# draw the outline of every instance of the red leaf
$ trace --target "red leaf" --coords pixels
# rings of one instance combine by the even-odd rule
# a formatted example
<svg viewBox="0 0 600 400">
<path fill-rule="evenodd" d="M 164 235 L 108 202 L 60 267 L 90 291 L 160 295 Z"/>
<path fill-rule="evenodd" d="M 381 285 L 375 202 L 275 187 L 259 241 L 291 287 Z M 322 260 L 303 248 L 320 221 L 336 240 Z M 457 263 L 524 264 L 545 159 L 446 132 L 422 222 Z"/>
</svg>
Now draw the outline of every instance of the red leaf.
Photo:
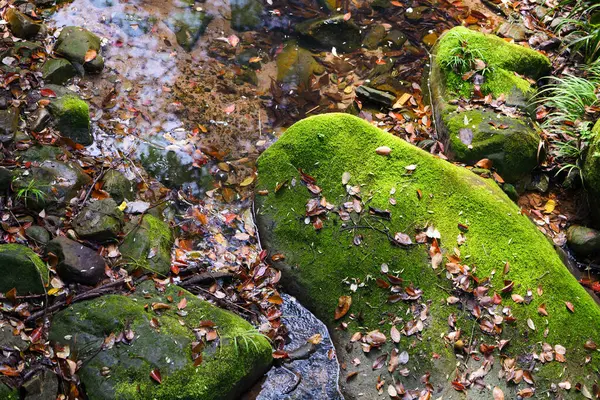
<svg viewBox="0 0 600 400">
<path fill-rule="evenodd" d="M 158 369 L 155 369 L 150 372 L 150 377 L 155 381 L 160 384 L 162 383 L 162 380 L 160 372 Z"/>
<path fill-rule="evenodd" d="M 40 94 L 44 97 L 48 97 L 53 98 L 57 97 L 56 93 L 52 90 L 47 88 L 44 88 L 40 90 Z"/>
</svg>

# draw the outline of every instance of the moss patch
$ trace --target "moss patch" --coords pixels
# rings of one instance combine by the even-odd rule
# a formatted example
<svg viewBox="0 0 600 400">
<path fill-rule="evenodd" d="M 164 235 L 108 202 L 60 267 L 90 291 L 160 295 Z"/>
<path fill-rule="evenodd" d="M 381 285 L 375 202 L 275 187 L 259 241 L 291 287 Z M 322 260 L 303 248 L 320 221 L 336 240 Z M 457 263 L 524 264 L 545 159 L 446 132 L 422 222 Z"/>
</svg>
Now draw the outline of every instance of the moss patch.
<svg viewBox="0 0 600 400">
<path fill-rule="evenodd" d="M 549 73 L 551 65 L 547 57 L 533 50 L 510 43 L 494 35 L 487 35 L 476 32 L 463 27 L 456 27 L 445 34 L 438 43 L 435 50 L 435 63 L 443 72 L 446 78 L 446 86 L 450 93 L 467 97 L 471 97 L 473 90 L 473 82 L 462 80 L 462 75 L 448 66 L 449 59 L 457 53 L 456 48 L 465 47 L 483 59 L 489 69 L 485 75 L 485 82 L 481 87 L 483 94 L 491 93 L 495 96 L 502 94 L 509 94 L 514 87 L 526 94 L 532 92 L 531 85 L 523 78 L 516 76 L 514 72 L 536 80 Z"/>
<path fill-rule="evenodd" d="M 89 399 L 166 399 L 223 399 L 236 398 L 267 370 L 271 362 L 271 347 L 267 339 L 257 333 L 250 324 L 237 316 L 198 299 L 192 294 L 175 286 L 169 286 L 163 294 L 154 289 L 154 283 L 150 281 L 139 284 L 132 296 L 110 295 L 94 300 L 75 304 L 54 317 L 50 335 L 52 341 L 70 345 L 72 353 L 85 362 L 79 373 Z M 192 358 L 192 348 L 197 340 L 194 330 L 199 328 L 201 321 L 212 321 L 219 336 L 217 340 L 207 342 L 202 353 L 202 363 L 195 367 Z M 135 337 L 129 344 L 117 343 L 110 349 L 100 349 L 105 338 L 112 333 L 119 334 L 126 330 L 134 331 Z M 158 384 L 150 378 L 150 371 L 158 369 L 162 377 L 162 384 Z M 235 345 L 233 338 L 241 339 L 250 335 L 252 339 L 248 346 L 241 344 Z M 187 298 L 185 313 L 177 312 L 177 305 L 182 298 Z M 155 303 L 167 304 L 170 308 L 156 312 L 150 310 Z"/>
<path fill-rule="evenodd" d="M 259 176 L 256 190 L 269 190 L 268 196 L 257 196 L 258 222 L 265 245 L 273 253 L 282 252 L 286 258 L 282 267 L 287 288 L 329 325 L 337 347 L 340 360 L 350 364 L 353 356 L 347 350 L 349 337 L 357 330 L 379 329 L 389 336 L 392 318 L 411 319 L 410 305 L 402 302 L 391 304 L 387 301 L 389 292 L 378 288 L 374 280 L 381 277 L 380 266 L 384 263 L 401 276 L 406 286 L 410 282 L 422 289 L 430 311 L 422 341 L 403 336 L 400 343 L 401 350 L 408 350 L 411 357 L 409 368 L 415 368 L 415 381 L 422 373 L 431 372 L 435 389 L 447 390 L 450 397 L 457 397 L 447 379 L 452 380 L 457 359 L 440 336 L 449 332 L 447 317 L 451 312 L 457 315 L 457 329 L 471 333 L 475 322 L 469 314 L 445 303 L 450 286 L 444 272 L 432 270 L 425 246 L 417 245 L 405 249 L 393 245 L 379 232 L 370 229 L 344 230 L 342 221 L 331 213 L 320 232 L 304 222 L 306 202 L 312 196 L 300 181 L 299 168 L 315 178 L 329 203 L 340 204 L 348 199 L 342 181 L 343 172 L 350 172 L 350 185 L 360 185 L 364 206 L 391 210 L 391 219 L 375 226 L 409 234 L 415 240 L 415 229 L 430 224 L 440 231 L 442 248 L 449 252 L 456 246 L 460 223 L 467 225 L 466 242 L 460 249 L 463 262 L 475 270 L 478 278 L 491 277 L 492 292 L 500 292 L 506 278 L 515 281 L 514 293 L 523 295 L 541 285 L 545 291 L 542 297 L 535 295 L 529 305 L 514 303 L 504 294 L 503 305 L 511 307 L 517 320 L 514 328 L 506 324 L 501 338 L 512 340 L 504 354 L 516 356 L 540 351 L 539 343 L 561 344 L 567 348 L 567 363 L 556 366 L 541 365 L 534 374 L 548 378 L 539 387 L 558 382 L 568 376 L 572 382 L 585 382 L 585 375 L 597 369 L 597 361 L 584 366 L 580 362 L 587 354 L 583 347 L 586 339 L 600 340 L 600 334 L 596 327 L 600 309 L 564 266 L 550 243 L 519 210 L 493 181 L 483 179 L 464 169 L 458 168 L 356 118 L 345 114 L 329 114 L 303 120 L 290 128 L 258 161 Z M 375 396 L 375 379 L 379 372 L 372 373 L 371 363 L 363 362 L 358 368 L 360 377 L 346 382 L 343 375 L 340 382 L 346 394 L 363 392 Z M 349 327 L 345 332 L 334 319 L 334 311 L 341 295 L 353 296 L 350 312 L 355 318 L 344 317 Z M 515 386 L 497 381 L 497 374 L 489 373 L 485 381 L 502 385 L 506 394 L 515 395 Z M 385 157 L 376 154 L 375 149 L 381 146 L 391 147 L 391 156 Z M 495 343 L 477 328 L 474 337 L 480 342 Z M 541 317 L 536 310 L 543 302 L 551 317 Z M 576 311 L 573 315 L 566 309 L 564 300 L 573 303 Z M 353 293 L 348 282 L 364 283 Z M 510 262 L 510 273 L 504 277 L 502 271 L 506 262 Z M 534 332 L 525 323 L 530 317 L 537 328 Z M 361 245 L 353 245 L 354 237 L 362 234 Z M 382 353 L 373 351 L 367 357 L 372 361 Z M 416 165 L 415 172 L 408 174 L 405 166 Z M 564 365 L 567 372 L 561 377 L 559 373 Z M 374 377 L 364 383 L 363 375 Z M 275 194 L 275 188 L 283 183 L 283 187 Z M 390 204 L 390 196 L 396 200 L 395 206 Z M 482 398 L 491 398 L 488 391 Z"/>
<path fill-rule="evenodd" d="M 0 293 L 5 293 L 15 287 L 18 295 L 35 294 L 41 294 L 45 293 L 44 287 L 47 285 L 49 277 L 49 271 L 45 264 L 35 252 L 25 246 L 17 244 L 4 244 L 0 246 L 0 275 L 2 278 L 0 281 Z"/>
<path fill-rule="evenodd" d="M 49 108 L 56 121 L 56 128 L 60 131 L 61 135 L 66 137 L 82 145 L 89 145 L 94 141 L 90 131 L 90 126 L 89 107 L 87 103 L 81 99 L 74 93 L 68 91 L 62 95 L 57 93 L 58 97 L 50 102 Z"/>
</svg>

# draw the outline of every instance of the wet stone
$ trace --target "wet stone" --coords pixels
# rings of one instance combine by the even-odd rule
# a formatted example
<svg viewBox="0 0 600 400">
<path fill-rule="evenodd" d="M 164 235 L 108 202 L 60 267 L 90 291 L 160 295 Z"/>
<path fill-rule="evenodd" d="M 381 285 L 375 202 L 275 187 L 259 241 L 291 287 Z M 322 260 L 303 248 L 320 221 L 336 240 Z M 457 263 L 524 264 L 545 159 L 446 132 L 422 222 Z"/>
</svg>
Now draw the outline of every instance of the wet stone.
<svg viewBox="0 0 600 400">
<path fill-rule="evenodd" d="M 18 128 L 19 118 L 19 110 L 15 108 L 9 108 L 5 110 L 0 110 L 0 142 L 5 143 L 12 141 Z"/>
<path fill-rule="evenodd" d="M 37 244 L 41 246 L 45 246 L 49 242 L 51 238 L 49 232 L 44 228 L 37 225 L 33 225 L 25 229 L 25 233 L 28 238 L 32 240 Z"/>
<path fill-rule="evenodd" d="M 311 52 L 301 47 L 296 42 L 287 42 L 282 51 L 277 57 L 277 78 L 278 82 L 286 84 L 288 89 L 294 89 L 302 85 L 307 86 L 312 75 L 319 75 L 326 71 L 324 67 L 316 61 Z"/>
<path fill-rule="evenodd" d="M 350 20 L 345 20 L 343 15 L 337 15 L 332 17 L 323 19 L 314 19 L 303 22 L 296 26 L 296 31 L 305 38 L 310 40 L 321 48 L 331 50 L 334 46 L 337 51 L 346 52 L 354 51 L 360 47 L 362 41 L 360 29 L 355 23 Z"/>
<path fill-rule="evenodd" d="M 387 34 L 385 27 L 382 25 L 373 25 L 368 31 L 363 40 L 363 46 L 371 50 L 376 50 L 379 44 L 383 41 Z"/>
<path fill-rule="evenodd" d="M 145 215 L 140 223 L 139 218 L 132 219 L 131 225 L 126 226 L 125 231 L 128 233 L 120 247 L 122 258 L 126 265 L 126 269 L 131 272 L 137 269 L 141 269 L 151 271 L 166 276 L 170 270 L 171 262 L 171 249 L 174 241 L 172 233 L 168 224 L 160 219 L 150 215 Z"/>
<path fill-rule="evenodd" d="M 198 11 L 195 9 L 190 9 L 174 13 L 166 22 L 166 24 L 175 34 L 178 44 L 187 51 L 191 51 L 194 47 L 196 43 L 205 31 L 212 18 L 213 17 L 202 11 Z"/>
<path fill-rule="evenodd" d="M 43 369 L 23 384 L 23 389 L 25 393 L 24 400 L 47 400 L 56 398 L 58 391 L 58 380 L 55 373 L 47 369 Z"/>
<path fill-rule="evenodd" d="M 91 32 L 83 28 L 72 26 L 63 28 L 56 42 L 55 47 L 55 52 L 62 55 L 69 61 L 82 65 L 86 72 L 93 73 L 97 73 L 101 72 L 104 66 L 104 61 L 101 53 L 101 41 L 99 37 Z M 92 61 L 85 62 L 86 55 L 89 50 L 96 51 L 97 55 Z"/>
<path fill-rule="evenodd" d="M 591 256 L 597 259 L 600 255 L 600 231 L 586 227 L 577 225 L 573 225 L 567 229 L 567 242 L 569 246 L 578 256 L 585 257 Z"/>
<path fill-rule="evenodd" d="M 390 49 L 397 50 L 401 49 L 407 40 L 407 36 L 402 32 L 398 30 L 391 30 L 387 35 L 384 40 L 384 42 Z"/>
<path fill-rule="evenodd" d="M 36 21 L 19 11 L 13 8 L 10 8 L 6 10 L 5 18 L 8 23 L 13 34 L 17 37 L 24 39 L 29 39 L 35 37 L 39 33 L 45 31 L 45 25 Z"/>
<path fill-rule="evenodd" d="M 73 283 L 78 283 L 91 286 L 95 285 L 105 277 L 105 261 L 97 252 L 77 242 L 62 236 L 54 239 L 47 244 L 47 252 L 55 254 L 58 258 L 58 262 L 56 270 L 61 279 L 66 282 Z"/>
<path fill-rule="evenodd" d="M 498 32 L 499 35 L 504 37 L 513 39 L 516 41 L 523 41 L 527 40 L 528 32 L 527 28 L 523 24 L 519 23 L 515 23 L 505 22 L 499 27 Z"/>
<path fill-rule="evenodd" d="M 380 104 L 388 107 L 393 105 L 397 97 L 389 93 L 365 86 L 359 86 L 356 90 L 356 94 L 361 97 L 370 102 Z"/>
<path fill-rule="evenodd" d="M 27 121 L 30 129 L 34 132 L 38 133 L 45 129 L 48 125 L 52 118 L 50 113 L 47 108 L 40 108 L 30 115 Z"/>
<path fill-rule="evenodd" d="M 11 170 L 10 170 L 5 167 L 0 167 L 0 195 L 4 195 L 11 187 L 12 179 L 13 175 Z"/>
<path fill-rule="evenodd" d="M 60 131 L 61 135 L 70 139 L 79 144 L 86 146 L 93 144 L 93 137 L 91 133 L 90 126 L 89 106 L 76 93 L 56 85 L 46 85 L 46 88 L 53 90 L 58 97 L 51 99 L 48 107 L 56 123 L 56 129 Z"/>
<path fill-rule="evenodd" d="M 25 246 L 17 244 L 2 244 L 0 247 L 0 275 L 2 278 L 0 281 L 0 293 L 5 293 L 15 287 L 18 295 L 35 294 L 44 294 L 44 285 L 48 280 L 48 269 L 44 263 L 35 252 Z"/>
<path fill-rule="evenodd" d="M 68 60 L 61 58 L 47 60 L 42 67 L 43 78 L 46 82 L 59 85 L 63 84 L 73 77 L 76 76 L 77 72 L 75 68 Z"/>
<path fill-rule="evenodd" d="M 135 198 L 135 193 L 133 183 L 129 180 L 119 171 L 111 169 L 104 174 L 103 179 L 103 184 L 102 189 L 110 194 L 111 198 L 118 204 L 122 203 L 125 199 L 130 201 Z"/>
<path fill-rule="evenodd" d="M 109 198 L 100 200 L 93 202 L 86 206 L 77 214 L 73 220 L 72 225 L 75 231 L 80 238 L 94 240 L 100 242 L 104 242 L 115 241 L 119 232 L 120 232 L 123 220 L 123 212 L 117 208 L 117 205 L 114 200 Z"/>
</svg>

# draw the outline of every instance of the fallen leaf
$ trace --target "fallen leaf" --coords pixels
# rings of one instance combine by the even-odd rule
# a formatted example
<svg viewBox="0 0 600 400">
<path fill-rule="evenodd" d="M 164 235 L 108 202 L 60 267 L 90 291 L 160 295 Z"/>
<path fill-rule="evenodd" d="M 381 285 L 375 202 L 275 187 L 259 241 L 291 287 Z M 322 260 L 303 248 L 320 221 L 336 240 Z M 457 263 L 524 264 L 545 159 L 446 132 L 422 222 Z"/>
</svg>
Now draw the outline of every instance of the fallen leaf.
<svg viewBox="0 0 600 400">
<path fill-rule="evenodd" d="M 162 383 L 162 380 L 161 375 L 159 369 L 153 369 L 150 373 L 150 377 L 155 381 L 160 384 Z"/>
<path fill-rule="evenodd" d="M 376 149 L 376 153 L 380 155 L 386 156 L 390 155 L 392 149 L 386 146 L 381 146 Z"/>
<path fill-rule="evenodd" d="M 338 301 L 338 305 L 335 311 L 334 317 L 336 321 L 337 320 L 343 317 L 348 311 L 349 310 L 352 303 L 352 299 L 351 296 L 341 296 Z"/>
<path fill-rule="evenodd" d="M 84 62 L 89 62 L 93 60 L 97 57 L 97 51 L 93 49 L 89 49 L 85 54 L 84 58 Z"/>
</svg>

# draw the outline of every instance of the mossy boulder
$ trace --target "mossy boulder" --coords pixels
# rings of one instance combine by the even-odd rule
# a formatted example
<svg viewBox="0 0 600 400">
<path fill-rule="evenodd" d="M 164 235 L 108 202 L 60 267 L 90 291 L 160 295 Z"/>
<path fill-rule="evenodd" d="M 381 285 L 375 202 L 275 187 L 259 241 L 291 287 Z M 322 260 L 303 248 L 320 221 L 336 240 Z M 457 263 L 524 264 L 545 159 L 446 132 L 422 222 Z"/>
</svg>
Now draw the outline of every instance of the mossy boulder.
<svg viewBox="0 0 600 400">
<path fill-rule="evenodd" d="M 77 195 L 78 191 L 85 185 L 91 182 L 91 178 L 78 165 L 72 162 L 64 162 L 48 160 L 30 168 L 20 169 L 14 170 L 14 178 L 12 184 L 13 190 L 17 193 L 22 193 L 20 197 L 25 203 L 25 205 L 35 210 L 40 210 L 45 208 L 50 211 L 62 211 L 64 214 L 64 205 L 70 200 Z"/>
<path fill-rule="evenodd" d="M 55 52 L 61 55 L 69 61 L 82 65 L 85 71 L 91 73 L 100 73 L 104 67 L 104 60 L 101 54 L 101 39 L 93 33 L 83 28 L 74 26 L 68 26 L 63 28 L 55 44 Z M 96 57 L 86 62 L 86 56 L 90 50 L 96 52 Z"/>
<path fill-rule="evenodd" d="M 258 160 L 257 193 L 269 194 L 256 196 L 256 217 L 263 244 L 282 273 L 283 286 L 329 326 L 340 362 L 347 366 L 339 381 L 346 399 L 377 398 L 378 376 L 391 383 L 386 360 L 382 369 L 372 368 L 378 358 L 390 354 L 395 346 L 409 355 L 405 375 L 392 374 L 408 389 L 425 388 L 419 378 L 429 372 L 433 398 L 463 399 L 450 382 L 486 367 L 480 345 L 495 345 L 509 339 L 511 344 L 491 353 L 494 363 L 489 372 L 472 378 L 468 398 L 490 399 L 493 386 L 500 386 L 508 398 L 514 398 L 527 384 L 514 385 L 505 379 L 501 358 L 516 359 L 516 369 L 531 369 L 534 354 L 540 354 L 543 343 L 566 347 L 566 362 L 535 363 L 534 379 L 539 392 L 566 379 L 591 387 L 598 360 L 585 364 L 580 361 L 591 354 L 583 347 L 588 339 L 598 343 L 600 308 L 565 267 L 550 242 L 503 192 L 496 183 L 433 156 L 351 115 L 327 114 L 302 120 L 288 129 Z M 486 333 L 481 324 L 491 318 L 485 309 L 502 315 L 498 332 Z M 463 266 L 471 295 L 457 289 L 456 264 Z M 397 326 L 399 345 L 392 343 L 392 325 Z M 463 352 L 469 345 L 474 353 L 466 367 L 462 362 L 471 357 Z M 350 305 L 347 313 L 336 319 L 336 310 Z M 380 348 L 381 336 L 368 334 L 377 329 L 387 337 Z M 355 332 L 362 332 L 363 340 L 350 342 Z M 559 389 L 559 394 L 568 399 L 576 394 Z M 539 314 L 538 307 L 544 305 L 549 317 Z M 458 342 L 455 332 L 460 330 L 463 334 Z M 573 304 L 573 314 L 564 303 Z M 437 242 L 442 253 L 434 251 Z M 498 303 L 490 306 L 492 296 Z"/>
<path fill-rule="evenodd" d="M 580 257 L 586 257 L 590 256 L 596 258 L 600 257 L 600 231 L 587 227 L 576 225 L 571 225 L 567 231 L 567 239 L 569 247 Z"/>
<path fill-rule="evenodd" d="M 498 172 L 505 180 L 515 183 L 526 177 L 537 166 L 539 154 L 539 135 L 529 115 L 531 96 L 535 93 L 535 89 L 526 78 L 537 79 L 549 73 L 550 63 L 547 57 L 533 50 L 509 43 L 496 36 L 479 33 L 463 27 L 457 27 L 444 34 L 433 49 L 434 57 L 430 77 L 433 104 L 438 132 L 451 158 L 457 161 L 468 163 L 476 162 L 483 158 L 491 159 Z M 456 104 L 456 97 L 470 98 L 490 95 L 492 99 L 505 98 L 499 104 L 510 107 L 503 110 L 489 101 L 477 106 L 466 107 Z"/>
<path fill-rule="evenodd" d="M 205 31 L 207 26 L 213 18 L 212 16 L 203 11 L 199 11 L 194 8 L 191 8 L 173 13 L 166 22 L 166 24 L 175 34 L 177 42 L 187 51 L 191 51 L 194 47 L 196 43 Z"/>
<path fill-rule="evenodd" d="M 90 122 L 89 107 L 87 103 L 83 100 L 74 92 L 57 85 L 50 84 L 45 87 L 55 92 L 56 97 L 52 98 L 48 107 L 52 115 L 56 122 L 55 126 L 62 136 L 66 137 L 72 140 L 76 143 L 86 146 L 93 143 L 93 137 L 90 130 Z"/>
<path fill-rule="evenodd" d="M 231 10 L 231 28 L 238 31 L 246 31 L 259 29 L 263 24 L 263 20 L 264 6 L 260 0 L 230 0 L 229 2 Z"/>
<path fill-rule="evenodd" d="M 297 33 L 319 48 L 329 50 L 329 52 L 334 46 L 338 52 L 350 52 L 360 48 L 362 40 L 360 28 L 351 20 L 344 19 L 344 15 L 336 15 L 326 18 L 320 18 L 308 20 L 296 25 L 295 29 Z"/>
<path fill-rule="evenodd" d="M 24 39 L 30 39 L 38 35 L 38 33 L 47 31 L 43 23 L 33 20 L 33 19 L 14 8 L 8 8 L 5 13 L 4 18 L 7 21 L 14 36 Z"/>
<path fill-rule="evenodd" d="M 583 174 L 585 185 L 589 195 L 588 197 L 590 202 L 593 216 L 598 224 L 600 224 L 600 119 L 594 126 L 592 130 L 592 139 L 586 155 L 583 170 Z"/>
<path fill-rule="evenodd" d="M 42 294 L 46 292 L 44 288 L 48 281 L 49 271 L 45 264 L 36 253 L 27 247 L 19 244 L 2 244 L 0 247 L 0 275 L 2 278 L 0 281 L 0 293 L 5 293 L 14 288 L 16 289 L 18 295 L 37 294 Z"/>
<path fill-rule="evenodd" d="M 8 400 L 17 400 L 20 398 L 19 393 L 17 389 L 13 389 L 1 382 L 0 383 L 0 398 Z"/>
<path fill-rule="evenodd" d="M 294 89 L 302 86 L 306 88 L 309 84 L 311 75 L 321 75 L 326 69 L 316 60 L 311 52 L 299 46 L 296 42 L 290 41 L 285 44 L 283 49 L 276 58 L 277 68 L 277 80 L 292 89 Z"/>
<path fill-rule="evenodd" d="M 44 80 L 49 83 L 54 84 L 61 85 L 65 83 L 70 79 L 76 76 L 77 72 L 75 68 L 71 63 L 71 62 L 63 58 L 57 58 L 55 59 L 50 59 L 45 62 L 42 67 L 42 74 Z"/>
<path fill-rule="evenodd" d="M 183 399 L 212 400 L 237 398 L 267 371 L 272 360 L 270 343 L 247 322 L 234 314 L 217 307 L 176 286 L 168 286 L 165 291 L 158 291 L 151 280 L 139 285 L 131 296 L 109 295 L 95 300 L 77 303 L 54 316 L 50 334 L 51 341 L 70 345 L 71 352 L 84 362 L 78 373 L 90 400 Z M 108 346 L 102 344 L 111 333 L 123 338 Z M 160 384 L 151 378 L 151 371 L 157 371 L 162 380 Z M 188 306 L 180 312 L 177 306 L 184 297 Z M 218 337 L 213 340 L 205 334 L 215 329 Z"/>
<path fill-rule="evenodd" d="M 109 193 L 116 203 L 119 204 L 126 200 L 135 200 L 135 193 L 133 183 L 129 180 L 120 172 L 111 168 L 103 175 L 103 184 L 102 189 Z"/>
<path fill-rule="evenodd" d="M 174 241 L 172 233 L 168 224 L 155 216 L 149 215 L 144 215 L 140 223 L 139 218 L 132 221 L 132 223 L 125 227 L 127 235 L 124 241 L 120 247 L 121 254 L 128 270 L 132 271 L 139 268 L 157 273 L 161 275 L 166 275 L 169 273 L 171 264 L 171 249 Z"/>
<path fill-rule="evenodd" d="M 83 208 L 75 217 L 72 222 L 72 226 L 79 237 L 85 239 L 89 239 L 101 242 L 115 241 L 119 232 L 121 231 L 123 220 L 123 212 L 117 206 L 116 202 L 112 199 L 108 198 L 93 202 Z"/>
</svg>

